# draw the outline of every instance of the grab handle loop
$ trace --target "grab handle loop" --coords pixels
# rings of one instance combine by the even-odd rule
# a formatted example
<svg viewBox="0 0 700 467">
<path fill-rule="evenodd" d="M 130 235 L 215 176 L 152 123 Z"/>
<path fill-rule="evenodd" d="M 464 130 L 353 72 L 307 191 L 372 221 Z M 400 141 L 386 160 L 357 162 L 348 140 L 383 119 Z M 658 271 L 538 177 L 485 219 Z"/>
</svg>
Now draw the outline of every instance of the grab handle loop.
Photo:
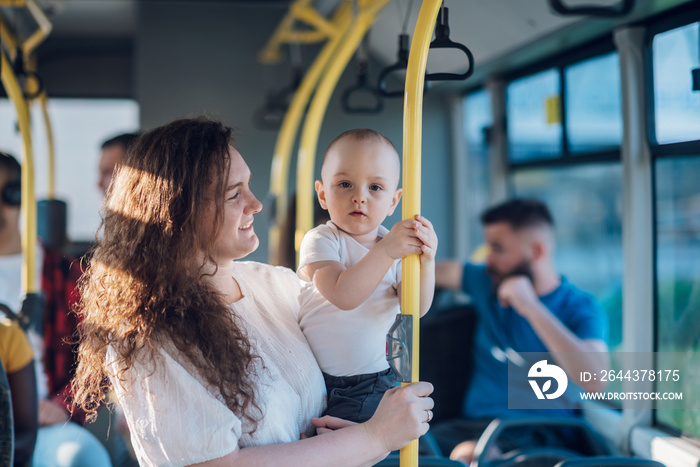
<svg viewBox="0 0 700 467">
<path fill-rule="evenodd" d="M 267 93 L 265 104 L 254 113 L 254 123 L 257 128 L 263 130 L 278 130 L 280 126 L 295 92 L 299 86 L 302 78 L 302 73 L 300 69 L 295 68 L 292 83 L 276 92 Z"/>
<path fill-rule="evenodd" d="M 612 18 L 624 16 L 631 12 L 635 5 L 635 0 L 622 0 L 617 5 L 603 6 L 582 5 L 577 7 L 567 6 L 560 0 L 549 0 L 550 8 L 556 13 L 562 16 L 576 16 L 580 15 L 596 17 Z"/>
<path fill-rule="evenodd" d="M 398 97 L 403 97 L 404 93 L 404 89 L 390 91 L 387 88 L 386 79 L 394 72 L 407 69 L 409 52 L 409 36 L 406 34 L 400 34 L 398 42 L 399 46 L 398 51 L 398 61 L 394 64 L 387 67 L 380 73 L 378 81 L 378 91 L 382 96 L 391 98 Z"/>
<path fill-rule="evenodd" d="M 37 72 L 27 70 L 25 66 L 24 55 L 21 47 L 17 47 L 16 57 L 12 67 L 21 87 L 25 99 L 30 100 L 37 98 L 42 92 L 44 88 L 43 83 Z"/>
<path fill-rule="evenodd" d="M 449 15 L 447 7 L 442 7 L 438 15 L 436 23 L 436 29 L 435 33 L 436 37 L 430 44 L 430 49 L 455 49 L 460 50 L 466 55 L 468 63 L 468 69 L 463 73 L 448 73 L 444 72 L 438 73 L 426 73 L 425 81 L 457 81 L 464 80 L 471 76 L 474 70 L 474 60 L 471 51 L 464 45 L 450 40 L 449 36 L 450 32 L 449 25 Z"/>
<path fill-rule="evenodd" d="M 368 66 L 368 60 L 360 60 L 358 63 L 357 80 L 356 84 L 349 87 L 342 93 L 342 108 L 346 113 L 355 114 L 377 114 L 382 112 L 384 105 L 381 95 L 377 90 L 367 84 Z M 367 103 L 357 104 L 352 104 L 353 98 L 355 95 L 363 95 L 368 96 L 375 101 L 373 105 Z"/>
</svg>

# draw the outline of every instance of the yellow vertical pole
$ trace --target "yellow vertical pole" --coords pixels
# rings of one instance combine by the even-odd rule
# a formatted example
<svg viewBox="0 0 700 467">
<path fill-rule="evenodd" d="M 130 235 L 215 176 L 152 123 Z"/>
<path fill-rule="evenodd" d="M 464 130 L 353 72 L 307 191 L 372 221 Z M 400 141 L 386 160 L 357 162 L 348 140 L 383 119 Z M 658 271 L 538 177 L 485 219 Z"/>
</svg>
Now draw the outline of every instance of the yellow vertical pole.
<svg viewBox="0 0 700 467">
<path fill-rule="evenodd" d="M 24 257 L 24 262 L 22 270 L 22 288 L 27 293 L 36 293 L 36 256 L 37 216 L 34 189 L 34 170 L 32 146 L 29 121 L 29 109 L 20 86 L 9 61 L 4 52 L 0 51 L 0 75 L 3 86 L 15 108 L 17 114 L 19 130 L 22 142 L 22 167 L 21 182 L 22 186 L 21 201 L 21 209 L 24 213 L 22 229 L 22 246 Z"/>
<path fill-rule="evenodd" d="M 297 203 L 295 243 L 295 248 L 297 255 L 304 234 L 313 227 L 313 215 L 314 197 L 313 180 L 318 139 L 322 122 L 330 99 L 339 79 L 363 38 L 381 9 L 388 4 L 389 0 L 357 0 L 358 13 L 343 42 L 336 51 L 332 61 L 329 65 L 311 103 L 305 122 L 302 134 L 298 156 L 297 175 Z"/>
<path fill-rule="evenodd" d="M 436 20 L 442 0 L 423 0 L 415 28 L 409 55 L 404 92 L 403 149 L 403 200 L 402 215 L 403 219 L 412 219 L 420 213 L 421 197 L 421 155 L 424 78 L 429 47 Z M 419 380 L 419 371 L 420 263 L 419 256 L 414 254 L 404 258 L 402 264 L 402 313 L 413 316 L 412 383 Z M 405 467 L 418 467 L 418 439 L 400 450 L 400 466 Z"/>
<path fill-rule="evenodd" d="M 47 141 L 48 167 L 48 193 L 47 195 L 48 199 L 55 199 L 55 150 L 53 134 L 51 122 L 48 112 L 48 108 L 46 91 L 42 91 L 38 98 L 40 103 L 45 127 Z"/>
<path fill-rule="evenodd" d="M 346 33 L 352 21 L 351 3 L 346 2 L 339 7 L 332 22 L 336 26 L 330 39 L 325 45 L 305 75 L 291 102 L 283 120 L 277 139 L 271 169 L 270 192 L 274 197 L 276 205 L 275 218 L 269 230 L 269 263 L 279 265 L 283 259 L 279 257 L 280 231 L 285 219 L 288 200 L 288 188 L 289 170 L 294 140 L 303 116 L 304 111 L 317 84 L 323 72 Z"/>
</svg>

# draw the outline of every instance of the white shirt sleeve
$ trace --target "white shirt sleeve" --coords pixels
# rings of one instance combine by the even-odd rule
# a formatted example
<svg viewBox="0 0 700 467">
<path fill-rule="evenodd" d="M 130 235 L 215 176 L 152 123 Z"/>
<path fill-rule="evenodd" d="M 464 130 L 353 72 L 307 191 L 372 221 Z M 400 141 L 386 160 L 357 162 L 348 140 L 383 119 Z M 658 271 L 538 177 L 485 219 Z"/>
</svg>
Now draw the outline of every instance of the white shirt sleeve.
<svg viewBox="0 0 700 467">
<path fill-rule="evenodd" d="M 123 384 L 115 377 L 116 363 L 108 364 L 114 388 L 131 430 L 131 437 L 140 465 L 155 466 L 184 466 L 222 457 L 238 449 L 238 441 L 241 436 L 241 422 L 220 399 L 213 394 L 179 362 L 166 352 L 161 349 L 155 362 L 155 369 L 139 360 L 123 375 Z M 107 361 L 115 362 L 116 353 L 110 346 L 107 355 Z"/>
<path fill-rule="evenodd" d="M 336 261 L 341 262 L 340 249 L 340 242 L 337 234 L 329 225 L 325 224 L 317 227 L 306 233 L 301 243 L 299 265 L 297 271 L 300 279 L 309 282 L 310 278 L 301 271 L 307 265 L 322 261 Z"/>
</svg>

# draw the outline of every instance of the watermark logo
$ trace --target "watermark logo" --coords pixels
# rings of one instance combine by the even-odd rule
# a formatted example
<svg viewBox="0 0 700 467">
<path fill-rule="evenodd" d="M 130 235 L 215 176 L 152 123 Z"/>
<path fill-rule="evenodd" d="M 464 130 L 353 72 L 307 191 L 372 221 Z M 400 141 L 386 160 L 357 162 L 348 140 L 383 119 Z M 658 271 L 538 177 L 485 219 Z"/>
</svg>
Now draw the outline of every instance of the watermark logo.
<svg viewBox="0 0 700 467">
<path fill-rule="evenodd" d="M 528 373 L 528 378 L 536 378 L 528 380 L 538 399 L 556 399 L 563 395 L 567 388 L 568 384 L 568 379 L 565 372 L 559 366 L 552 364 L 548 364 L 546 360 L 540 360 L 531 367 Z M 556 381 L 557 385 L 556 389 L 553 393 L 549 393 L 552 385 L 552 378 Z M 541 388 L 538 380 L 545 380 Z"/>
</svg>

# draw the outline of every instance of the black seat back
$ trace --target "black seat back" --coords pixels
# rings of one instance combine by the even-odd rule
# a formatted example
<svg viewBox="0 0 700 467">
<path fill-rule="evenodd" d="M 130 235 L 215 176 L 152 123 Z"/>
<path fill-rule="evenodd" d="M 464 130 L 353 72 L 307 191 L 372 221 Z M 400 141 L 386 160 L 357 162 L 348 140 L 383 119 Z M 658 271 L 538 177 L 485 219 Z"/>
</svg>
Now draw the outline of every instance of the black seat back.
<svg viewBox="0 0 700 467">
<path fill-rule="evenodd" d="M 421 321 L 420 366 L 420 380 L 432 382 L 435 390 L 431 396 L 435 402 L 432 424 L 460 416 L 462 403 L 470 377 L 473 363 L 472 354 L 476 314 L 474 309 L 469 305 L 455 305 L 448 308 L 432 310 Z"/>
<path fill-rule="evenodd" d="M 14 447 L 14 431 L 12 409 L 12 403 L 10 389 L 7 377 L 1 361 L 0 362 L 0 467 L 10 467 L 13 465 Z"/>
</svg>

